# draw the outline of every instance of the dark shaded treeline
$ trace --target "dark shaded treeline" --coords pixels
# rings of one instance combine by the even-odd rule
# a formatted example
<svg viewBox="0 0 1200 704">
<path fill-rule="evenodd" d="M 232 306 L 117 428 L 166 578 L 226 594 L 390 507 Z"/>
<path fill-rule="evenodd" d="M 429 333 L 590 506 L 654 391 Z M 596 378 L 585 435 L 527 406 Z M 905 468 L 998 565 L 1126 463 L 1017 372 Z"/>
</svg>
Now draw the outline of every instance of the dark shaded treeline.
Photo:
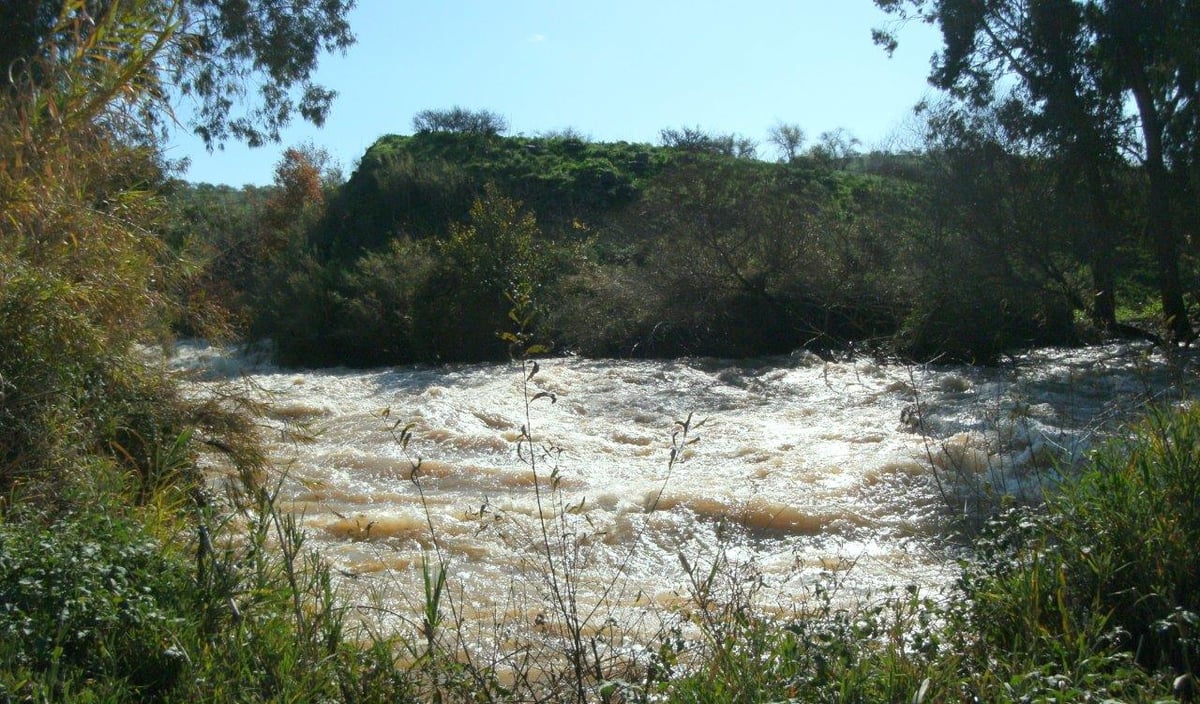
<svg viewBox="0 0 1200 704">
<path fill-rule="evenodd" d="M 1130 162 L 1137 163 L 1143 181 L 1137 197 L 1144 200 L 1139 230 L 1153 256 L 1158 299 L 1169 340 L 1185 344 L 1195 339 L 1189 300 L 1195 290 L 1183 261 L 1195 243 L 1200 151 L 1200 3 L 1190 0 L 1147 2 L 1140 0 L 1047 0 L 981 3 L 974 0 L 876 0 L 876 4 L 895 19 L 889 28 L 874 30 L 875 40 L 890 53 L 898 44 L 897 30 L 914 20 L 940 29 L 944 47 L 932 57 L 929 82 L 943 92 L 952 112 L 971 117 L 986 115 L 1007 134 L 1021 139 L 1027 148 L 1052 160 L 1064 182 L 1069 182 L 1089 208 L 1082 214 L 1089 224 L 1087 260 L 1093 280 L 1092 318 L 1107 329 L 1118 329 L 1116 295 L 1122 266 L 1113 256 L 1128 226 L 1115 211 L 1122 174 Z"/>
<path fill-rule="evenodd" d="M 932 111 L 927 145 L 921 152 L 853 154 L 835 159 L 815 151 L 773 164 L 717 148 L 718 138 L 680 146 L 590 142 L 574 136 L 507 137 L 492 133 L 432 131 L 378 139 L 345 183 L 319 182 L 328 157 L 311 149 L 288 150 L 272 190 L 185 186 L 176 193 L 175 230 L 207 248 L 205 274 L 189 296 L 221 306 L 189 305 L 190 310 L 223 310 L 242 332 L 275 340 L 282 361 L 297 364 L 374 364 L 501 359 L 507 352 L 497 333 L 511 329 L 509 297 L 519 292 L 533 300 L 535 336 L 560 350 L 600 356 L 750 356 L 786 353 L 802 347 L 823 353 L 854 348 L 921 359 L 988 361 L 1008 349 L 1089 339 L 1118 331 L 1097 327 L 1091 264 L 1100 259 L 1115 270 L 1122 318 L 1152 324 L 1153 269 L 1139 234 L 1146 218 L 1144 175 L 1130 165 L 1110 188 L 1109 219 L 1102 239 L 1095 228 L 1083 182 L 1002 131 L 992 116 Z M 288 190 L 306 193 L 285 207 L 267 202 Z M 1195 269 L 1186 253 L 1181 263 L 1192 291 Z M 310 169 L 308 186 L 296 184 L 298 164 Z"/>
</svg>

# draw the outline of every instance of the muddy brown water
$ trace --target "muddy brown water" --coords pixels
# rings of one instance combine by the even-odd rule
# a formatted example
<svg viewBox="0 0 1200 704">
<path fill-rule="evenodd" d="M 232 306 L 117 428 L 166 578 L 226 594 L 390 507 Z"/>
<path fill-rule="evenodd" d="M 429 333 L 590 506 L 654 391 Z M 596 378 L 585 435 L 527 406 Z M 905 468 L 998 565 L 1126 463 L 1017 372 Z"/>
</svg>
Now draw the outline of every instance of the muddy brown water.
<svg viewBox="0 0 1200 704">
<path fill-rule="evenodd" d="M 423 559 L 444 561 L 459 609 L 497 621 L 538 619 L 554 576 L 547 568 L 546 535 L 556 571 L 569 566 L 583 611 L 597 620 L 637 621 L 648 610 L 686 603 L 692 587 L 684 566 L 706 566 L 719 557 L 759 581 L 759 598 L 784 611 L 830 580 L 853 596 L 911 584 L 934 590 L 953 578 L 942 540 L 947 519 L 983 488 L 1035 497 L 1060 462 L 1076 460 L 1150 398 L 1177 398 L 1182 372 L 1152 349 L 1133 345 L 1034 350 L 993 368 L 886 364 L 864 360 L 828 362 L 806 354 L 750 361 L 695 359 L 656 362 L 545 358 L 526 388 L 527 368 L 509 364 L 289 371 L 194 342 L 178 346 L 170 362 L 200 391 L 218 384 L 239 384 L 267 403 L 270 447 L 286 477 L 281 497 L 309 533 L 309 544 L 331 563 L 349 597 L 403 624 L 421 608 Z M 671 463 L 672 441 L 690 415 L 689 442 Z M 300 443 L 284 427 L 298 421 L 313 434 Z M 412 436 L 405 448 L 395 434 L 407 426 Z M 533 437 L 532 468 L 522 428 Z M 542 391 L 548 395 L 526 406 L 526 399 Z"/>
</svg>

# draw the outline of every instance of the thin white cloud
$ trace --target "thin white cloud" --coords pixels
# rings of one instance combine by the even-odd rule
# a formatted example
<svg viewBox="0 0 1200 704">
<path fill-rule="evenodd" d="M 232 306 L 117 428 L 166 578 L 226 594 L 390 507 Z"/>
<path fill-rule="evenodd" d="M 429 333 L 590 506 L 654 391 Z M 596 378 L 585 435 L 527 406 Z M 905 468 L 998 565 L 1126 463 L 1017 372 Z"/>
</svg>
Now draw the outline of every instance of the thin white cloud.
<svg viewBox="0 0 1200 704">
<path fill-rule="evenodd" d="M 539 33 L 535 33 L 529 37 L 529 42 L 534 44 L 546 42 L 547 38 L 545 35 Z"/>
</svg>

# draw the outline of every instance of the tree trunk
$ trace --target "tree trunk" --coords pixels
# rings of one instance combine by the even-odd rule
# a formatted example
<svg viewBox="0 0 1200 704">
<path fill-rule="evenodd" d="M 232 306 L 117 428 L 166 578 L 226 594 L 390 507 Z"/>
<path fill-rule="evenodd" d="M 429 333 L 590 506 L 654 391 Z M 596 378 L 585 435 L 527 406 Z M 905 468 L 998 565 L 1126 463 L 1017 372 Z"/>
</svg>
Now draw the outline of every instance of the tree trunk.
<svg viewBox="0 0 1200 704">
<path fill-rule="evenodd" d="M 1112 264 L 1112 257 L 1106 253 L 1099 253 L 1099 246 L 1091 264 L 1093 285 L 1092 318 L 1094 324 L 1099 328 L 1110 333 L 1117 329 L 1115 291 L 1115 268 Z"/>
<path fill-rule="evenodd" d="M 1117 329 L 1115 293 L 1116 281 L 1115 249 L 1116 243 L 1114 222 L 1102 176 L 1094 161 L 1087 166 L 1087 181 L 1092 213 L 1094 238 L 1090 245 L 1089 261 L 1093 283 L 1093 298 L 1091 302 L 1091 313 L 1094 325 L 1107 332 L 1112 332 Z"/>
<path fill-rule="evenodd" d="M 1150 185 L 1147 234 L 1153 242 L 1157 259 L 1161 300 L 1169 337 L 1175 343 L 1189 342 L 1194 337 L 1183 299 L 1178 258 L 1179 247 L 1174 226 L 1169 178 L 1164 159 L 1162 139 L 1162 127 L 1143 67 L 1139 66 L 1131 72 L 1131 88 L 1138 108 L 1146 151 L 1146 169 Z"/>
</svg>

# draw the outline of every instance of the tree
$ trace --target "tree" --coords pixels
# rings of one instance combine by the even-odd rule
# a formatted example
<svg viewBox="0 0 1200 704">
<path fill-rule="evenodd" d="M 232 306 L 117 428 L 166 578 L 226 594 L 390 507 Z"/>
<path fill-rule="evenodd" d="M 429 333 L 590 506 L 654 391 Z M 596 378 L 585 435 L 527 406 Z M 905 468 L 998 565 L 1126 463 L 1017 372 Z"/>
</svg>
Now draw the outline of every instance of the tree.
<svg viewBox="0 0 1200 704">
<path fill-rule="evenodd" d="M 331 165 L 333 159 L 326 150 L 310 143 L 286 149 L 276 165 L 274 179 L 275 191 L 265 204 L 264 224 L 281 233 L 289 229 L 303 228 L 314 221 L 324 209 L 327 190 L 336 184 L 338 178 L 337 169 Z"/>
<path fill-rule="evenodd" d="M 636 218 L 648 245 L 649 268 L 657 273 L 647 285 L 654 294 L 648 299 L 658 301 L 661 339 L 645 341 L 652 353 L 738 355 L 767 351 L 776 353 L 796 348 L 813 335 L 811 326 L 796 313 L 797 290 L 824 275 L 824 262 L 814 262 L 816 252 L 826 251 L 814 246 L 811 203 L 803 203 L 799 190 L 771 165 L 744 159 L 683 160 L 653 180 L 629 217 Z"/>
<path fill-rule="evenodd" d="M 1002 113 L 967 109 L 949 100 L 931 109 L 926 156 L 928 196 L 923 235 L 911 243 L 918 266 L 912 273 L 909 288 L 916 293 L 902 333 L 907 351 L 919 357 L 943 355 L 948 359 L 994 361 L 1003 350 L 1019 345 L 1069 342 L 1073 331 L 1071 309 L 1083 305 L 1071 240 L 1087 204 L 1070 189 L 1063 189 L 1056 163 L 1030 151 L 1023 139 L 1004 127 Z"/>
<path fill-rule="evenodd" d="M 5 41 L 0 44 L 0 69 L 7 71 L 13 68 L 20 68 L 19 64 L 36 54 L 47 30 L 55 26 L 61 6 L 61 2 L 48 0 L 43 1 L 31 0 L 4 0 L 0 5 L 0 25 L 4 30 Z"/>
<path fill-rule="evenodd" d="M 135 97 L 141 109 L 137 116 L 161 125 L 172 116 L 167 85 L 194 101 L 195 109 L 189 124 L 211 149 L 233 138 L 255 146 L 279 139 L 280 131 L 297 115 L 318 125 L 324 120 L 336 94 L 311 80 L 322 51 L 343 51 L 354 42 L 346 17 L 355 0 L 144 0 L 132 3 L 115 0 L 6 0 L 0 8 L 0 36 L 7 37 L 0 51 L 0 68 L 16 78 L 13 82 L 44 86 L 61 74 L 48 65 L 64 55 L 88 50 L 90 43 L 107 40 L 117 31 L 137 24 L 155 35 L 154 41 L 112 45 L 106 59 L 121 62 L 150 59 L 140 76 L 128 76 L 126 98 Z M 90 72 L 99 68 L 76 66 L 75 71 Z"/>
<path fill-rule="evenodd" d="M 780 122 L 770 128 L 768 135 L 768 141 L 779 150 L 781 162 L 793 162 L 799 155 L 806 138 L 804 131 L 797 125 Z"/>
<path fill-rule="evenodd" d="M 1122 166 L 1122 150 L 1133 152 L 1141 163 L 1149 184 L 1147 230 L 1157 260 L 1161 303 L 1172 338 L 1181 342 L 1193 337 L 1183 299 L 1179 265 L 1179 212 L 1181 196 L 1200 141 L 1200 80 L 1200 4 L 1193 0 L 1150 2 L 1143 0 L 939 0 L 876 0 L 878 6 L 902 20 L 915 19 L 940 26 L 945 46 L 934 61 L 930 81 L 965 103 L 977 106 L 1007 102 L 1010 127 L 1038 135 L 1066 170 L 1084 183 L 1092 206 L 1094 241 L 1092 265 L 1097 303 L 1093 315 L 1104 325 L 1114 324 L 1112 253 L 1116 236 L 1111 208 L 1114 172 Z M 876 40 L 890 51 L 897 45 L 893 34 L 876 30 Z M 1141 138 L 1132 140 L 1128 127 L 1135 124 Z M 1137 110 L 1131 114 L 1125 108 L 1131 103 Z M 998 97 L 997 90 L 1013 89 Z"/>
<path fill-rule="evenodd" d="M 231 233 L 229 244 L 214 263 L 212 277 L 227 282 L 227 288 L 240 292 L 239 313 L 250 313 L 263 290 L 272 285 L 272 281 L 290 275 L 293 262 L 306 247 L 308 233 L 323 216 L 326 209 L 326 194 L 330 190 L 334 172 L 328 152 L 310 143 L 286 149 L 276 165 L 273 186 L 263 205 L 263 210 L 254 232 Z"/>
<path fill-rule="evenodd" d="M 548 140 L 557 140 L 568 141 L 582 145 L 592 142 L 592 138 L 578 129 L 572 126 L 545 130 L 538 135 L 541 139 Z"/>
<path fill-rule="evenodd" d="M 843 167 L 858 153 L 857 149 L 861 145 L 861 141 L 843 128 L 838 128 L 821 133 L 818 142 L 808 151 L 813 158 L 831 165 Z"/>
<path fill-rule="evenodd" d="M 1122 96 L 1131 95 L 1137 109 L 1142 141 L 1140 154 L 1149 182 L 1149 205 L 1148 235 L 1153 242 L 1158 263 L 1163 312 L 1172 335 L 1178 341 L 1191 341 L 1193 334 L 1183 300 L 1179 263 L 1180 225 L 1176 217 L 1188 195 L 1185 182 L 1196 173 L 1189 167 L 1195 164 L 1200 142 L 1200 3 L 1195 0 L 1111 0 L 1087 3 L 1085 14 L 1088 27 L 1096 36 L 1098 68 Z"/>
<path fill-rule="evenodd" d="M 509 128 L 508 120 L 497 113 L 486 110 L 471 110 L 456 106 L 450 109 L 440 110 L 431 109 L 418 112 L 411 121 L 414 132 L 419 133 L 442 132 L 477 135 L 488 137 L 493 137 L 505 134 Z"/>
<path fill-rule="evenodd" d="M 488 185 L 471 206 L 468 223 L 452 223 L 449 236 L 438 244 L 439 264 L 422 286 L 414 315 L 423 339 L 417 346 L 421 356 L 431 360 L 449 358 L 472 361 L 502 358 L 508 345 L 497 336 L 497 332 L 511 329 L 510 313 L 514 304 L 512 296 L 528 296 L 536 299 L 546 276 L 544 254 L 536 245 L 541 235 L 535 216 L 524 208 L 522 203 L 504 196 L 495 186 Z"/>
<path fill-rule="evenodd" d="M 754 159 L 756 155 L 757 144 L 751 139 L 734 134 L 725 135 L 709 133 L 698 127 L 684 127 L 679 129 L 667 128 L 660 131 L 660 142 L 665 147 L 688 152 L 712 154 L 737 158 Z"/>
<path fill-rule="evenodd" d="M 0 4 L 0 56 L 5 61 L 0 99 L 0 381 L 5 400 L 0 406 L 0 492 L 28 478 L 51 480 L 78 465 L 79 455 L 106 454 L 140 472 L 153 470 L 141 461 L 160 451 L 146 446 L 161 437 L 183 437 L 163 384 L 143 382 L 144 360 L 130 352 L 134 343 L 159 332 L 174 304 L 167 294 L 179 276 L 177 264 L 156 233 L 165 222 L 161 199 L 154 196 L 168 185 L 157 136 L 171 117 L 171 83 L 200 102 L 194 125 L 211 146 L 230 136 L 254 144 L 273 137 L 294 111 L 316 121 L 324 115 L 328 97 L 308 81 L 320 47 L 350 42 L 342 17 L 349 4 L 338 0 L 9 0 Z M 258 85 L 261 104 L 244 115 L 235 115 L 235 100 L 250 82 Z"/>
</svg>

